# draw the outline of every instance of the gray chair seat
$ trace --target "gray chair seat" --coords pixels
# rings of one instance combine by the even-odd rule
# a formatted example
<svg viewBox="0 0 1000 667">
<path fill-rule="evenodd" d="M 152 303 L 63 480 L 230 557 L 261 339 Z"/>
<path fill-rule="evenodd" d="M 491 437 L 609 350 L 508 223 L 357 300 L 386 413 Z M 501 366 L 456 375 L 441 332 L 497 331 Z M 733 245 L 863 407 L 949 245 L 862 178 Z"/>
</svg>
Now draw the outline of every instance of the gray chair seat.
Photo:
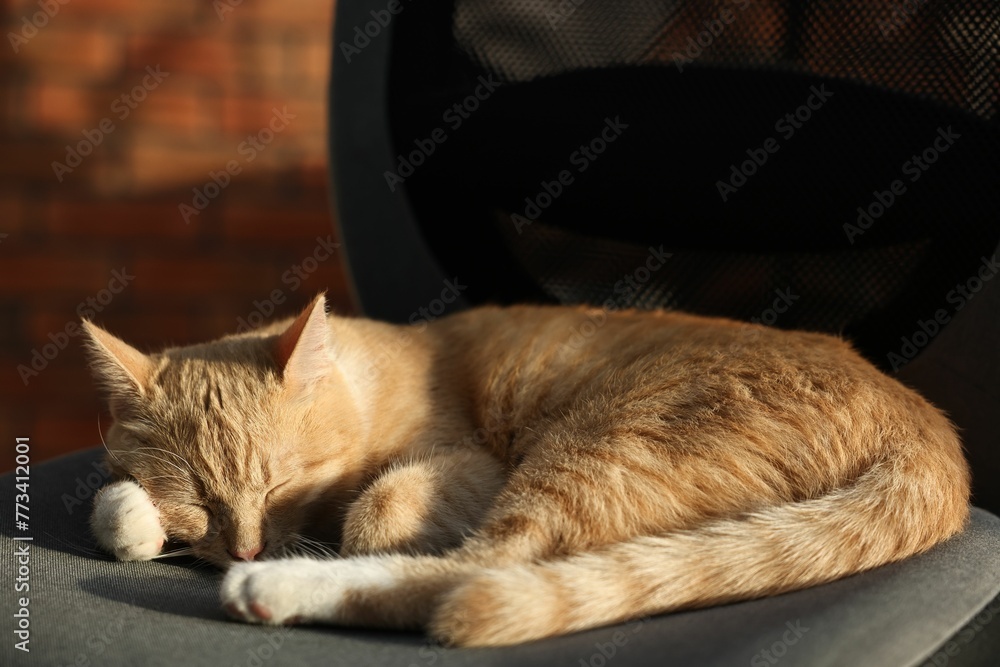
<svg viewBox="0 0 1000 667">
<path fill-rule="evenodd" d="M 510 648 L 465 650 L 438 648 L 419 634 L 318 627 L 277 628 L 246 625 L 228 620 L 218 605 L 219 572 L 192 562 L 117 563 L 98 551 L 87 527 L 92 491 L 105 481 L 96 466 L 102 450 L 89 450 L 31 468 L 29 528 L 17 531 L 12 503 L 0 518 L 0 553 L 6 574 L 5 634 L 0 665 L 372 665 L 429 667 L 435 665 L 562 665 L 592 667 L 642 665 L 815 665 L 890 666 L 999 664 L 1000 599 L 1000 518 L 977 509 L 966 532 L 921 556 L 823 586 L 766 599 L 656 617 Z M 29 654 L 15 649 L 18 597 L 29 596 Z M 29 592 L 12 592 L 18 571 L 17 556 L 27 548 Z M 0 477 L 0 491 L 7 500 L 15 498 L 14 475 Z M 31 536 L 31 541 L 15 541 L 14 537 Z"/>
</svg>

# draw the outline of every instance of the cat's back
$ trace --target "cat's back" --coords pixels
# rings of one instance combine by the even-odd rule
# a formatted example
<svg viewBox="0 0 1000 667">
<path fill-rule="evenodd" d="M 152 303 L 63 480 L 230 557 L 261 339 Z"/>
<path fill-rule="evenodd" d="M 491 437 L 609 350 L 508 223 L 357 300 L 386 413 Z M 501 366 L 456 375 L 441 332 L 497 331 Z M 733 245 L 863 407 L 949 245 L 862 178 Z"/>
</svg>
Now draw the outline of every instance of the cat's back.
<svg viewBox="0 0 1000 667">
<path fill-rule="evenodd" d="M 721 318 L 705 317 L 674 311 L 605 310 L 596 308 L 555 306 L 478 307 L 440 321 L 442 358 L 451 358 L 467 379 L 470 393 L 481 414 L 502 414 L 519 423 L 541 415 L 581 414 L 581 423 L 597 425 L 627 414 L 664 428 L 683 419 L 695 425 L 706 419 L 731 429 L 742 424 L 749 436 L 765 419 L 769 426 L 785 424 L 797 432 L 814 434 L 814 447 L 838 447 L 838 441 L 874 438 L 889 425 L 913 435 L 935 433 L 953 440 L 954 432 L 944 415 L 917 394 L 880 371 L 842 339 L 826 334 L 783 330 Z"/>
<path fill-rule="evenodd" d="M 466 363 L 516 366 L 523 372 L 530 367 L 561 369 L 596 361 L 616 368 L 673 365 L 679 368 L 719 369 L 728 365 L 750 374 L 755 369 L 772 372 L 780 369 L 838 367 L 842 373 L 871 368 L 846 341 L 826 334 L 783 330 L 723 318 L 699 316 L 678 311 L 654 310 L 608 310 L 585 306 L 520 306 L 486 306 L 468 310 L 440 321 L 438 328 L 442 347 L 463 357 Z"/>
</svg>

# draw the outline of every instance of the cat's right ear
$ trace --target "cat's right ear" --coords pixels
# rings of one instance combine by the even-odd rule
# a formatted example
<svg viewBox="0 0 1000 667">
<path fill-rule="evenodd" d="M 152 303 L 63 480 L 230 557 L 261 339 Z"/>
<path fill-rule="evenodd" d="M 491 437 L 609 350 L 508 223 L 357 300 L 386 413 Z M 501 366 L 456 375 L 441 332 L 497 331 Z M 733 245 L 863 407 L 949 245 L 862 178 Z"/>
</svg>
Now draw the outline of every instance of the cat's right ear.
<svg viewBox="0 0 1000 667">
<path fill-rule="evenodd" d="M 113 416 L 117 417 L 146 393 L 149 380 L 154 369 L 153 361 L 147 356 L 88 320 L 83 320 L 82 325 L 87 341 L 91 370 L 97 382 L 106 390 L 109 400 L 109 408 Z"/>
</svg>

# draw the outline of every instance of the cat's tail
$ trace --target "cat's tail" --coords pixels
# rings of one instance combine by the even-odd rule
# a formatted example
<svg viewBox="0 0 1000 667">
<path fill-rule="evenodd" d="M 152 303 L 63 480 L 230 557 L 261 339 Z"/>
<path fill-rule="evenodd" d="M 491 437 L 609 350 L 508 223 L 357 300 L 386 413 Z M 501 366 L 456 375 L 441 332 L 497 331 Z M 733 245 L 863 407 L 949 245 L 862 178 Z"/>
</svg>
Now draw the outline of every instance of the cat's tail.
<svg viewBox="0 0 1000 667">
<path fill-rule="evenodd" d="M 849 485 L 816 498 L 765 509 L 736 518 L 712 521 L 693 529 L 640 538 L 561 560 L 484 570 L 449 593 L 435 613 L 429 630 L 441 642 L 463 645 L 505 645 L 586 629 L 679 609 L 701 607 L 781 593 L 829 581 L 919 553 L 961 530 L 968 518 L 969 479 L 967 466 L 950 452 L 933 453 L 928 446 L 915 446 L 911 456 L 902 454 L 874 465 Z"/>
</svg>

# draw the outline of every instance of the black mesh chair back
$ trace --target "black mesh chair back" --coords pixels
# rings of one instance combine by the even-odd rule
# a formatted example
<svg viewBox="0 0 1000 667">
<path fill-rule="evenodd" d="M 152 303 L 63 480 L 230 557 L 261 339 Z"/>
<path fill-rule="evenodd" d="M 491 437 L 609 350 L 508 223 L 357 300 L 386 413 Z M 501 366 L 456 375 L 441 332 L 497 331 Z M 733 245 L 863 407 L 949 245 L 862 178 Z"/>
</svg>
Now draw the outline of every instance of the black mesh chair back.
<svg viewBox="0 0 1000 667">
<path fill-rule="evenodd" d="M 456 0 L 447 2 L 402 3 L 344 28 L 335 44 L 334 86 L 356 82 L 376 94 L 334 95 L 336 185 L 343 217 L 364 216 L 366 224 L 342 229 L 362 301 L 373 315 L 405 321 L 456 278 L 464 303 L 535 301 L 647 308 L 671 308 L 843 335 L 886 371 L 899 371 L 926 350 L 995 276 L 1000 204 L 1000 6 L 994 0 L 884 2 L 596 0 Z M 977 499 L 991 496 L 980 484 Z"/>
</svg>

